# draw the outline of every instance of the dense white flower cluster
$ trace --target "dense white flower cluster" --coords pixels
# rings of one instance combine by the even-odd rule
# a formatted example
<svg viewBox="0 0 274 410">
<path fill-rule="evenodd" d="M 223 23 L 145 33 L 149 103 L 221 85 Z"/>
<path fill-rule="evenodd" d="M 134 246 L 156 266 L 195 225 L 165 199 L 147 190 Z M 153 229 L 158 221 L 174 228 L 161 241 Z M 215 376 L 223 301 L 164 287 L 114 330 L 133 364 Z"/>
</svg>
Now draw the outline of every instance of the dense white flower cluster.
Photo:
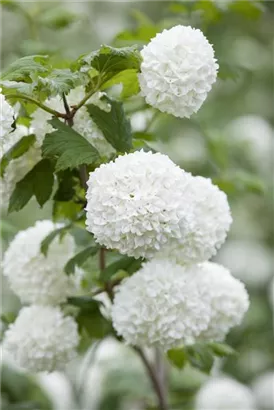
<svg viewBox="0 0 274 410">
<path fill-rule="evenodd" d="M 192 114 L 197 112 L 205 100 L 215 81 L 217 76 L 218 65 L 214 56 L 214 52 L 213 48 L 200 30 L 187 26 L 178 25 L 162 32 L 157 34 L 141 52 L 143 60 L 141 64 L 141 72 L 139 75 L 139 80 L 142 94 L 145 98 L 147 103 L 163 112 L 169 113 L 178 117 L 185 117 L 189 118 Z"/>
<path fill-rule="evenodd" d="M 76 131 L 84 137 L 103 155 L 107 156 L 114 151 L 112 147 L 105 139 L 102 133 L 95 123 L 92 120 L 89 114 L 86 106 L 82 106 L 76 113 L 73 120 L 74 121 L 73 128 Z M 49 121 L 54 117 L 49 113 L 39 108 L 32 114 L 31 126 L 33 129 L 39 144 L 41 145 L 46 134 L 55 131 Z M 67 97 L 67 101 L 70 106 L 76 105 L 84 98 L 85 94 L 84 87 L 80 86 L 72 90 L 71 90 Z M 110 109 L 110 105 L 105 101 L 102 98 L 105 94 L 101 92 L 97 92 L 86 102 L 89 104 L 93 104 L 97 106 L 102 110 L 108 112 Z M 64 112 L 64 106 L 62 100 L 57 96 L 46 100 L 44 104 L 51 108 L 60 112 Z"/>
<path fill-rule="evenodd" d="M 5 96 L 1 93 L 2 89 L 0 87 L 0 137 L 1 139 L 6 137 L 11 131 L 12 133 L 12 125 L 14 121 L 14 110 L 10 104 L 6 101 Z"/>
<path fill-rule="evenodd" d="M 15 188 L 17 182 L 19 182 L 33 167 L 41 158 L 41 153 L 39 148 L 35 144 L 25 153 L 21 156 L 17 158 L 10 161 L 5 170 L 3 177 L 0 182 L 0 196 L 2 200 L 2 207 L 6 209 L 11 194 Z M 26 127 L 22 125 L 17 125 L 15 130 L 6 135 L 2 142 L 0 149 L 0 158 L 7 153 L 10 148 L 15 144 L 23 137 L 29 134 L 30 130 Z"/>
<path fill-rule="evenodd" d="M 252 384 L 252 389 L 255 396 L 256 401 L 258 408 L 259 408 L 263 410 L 272 410 L 274 407 L 274 371 L 270 371 L 261 375 L 257 378 L 255 380 Z"/>
<path fill-rule="evenodd" d="M 224 241 L 231 222 L 231 218 L 226 195 L 213 185 L 210 180 L 200 177 L 195 177 L 176 166 L 167 156 L 157 153 L 138 151 L 128 155 L 120 156 L 113 162 L 102 165 L 90 174 L 87 193 L 87 229 L 94 234 L 97 241 L 108 248 L 117 249 L 122 253 L 130 256 L 151 258 L 160 250 L 167 256 L 183 264 L 199 262 L 208 259 Z"/>
<path fill-rule="evenodd" d="M 211 312 L 210 322 L 207 328 L 199 335 L 199 339 L 207 341 L 222 341 L 231 328 L 240 324 L 249 306 L 249 301 L 248 294 L 242 282 L 232 276 L 230 272 L 224 267 L 218 264 L 210 262 L 204 262 L 204 263 L 188 267 L 188 273 L 192 277 L 202 296 L 203 301 L 210 306 Z"/>
<path fill-rule="evenodd" d="M 40 250 L 41 243 L 48 234 L 62 225 L 55 225 L 52 221 L 44 220 L 38 222 L 32 227 L 18 233 L 10 244 L 4 255 L 3 264 L 3 273 L 8 279 L 11 288 L 19 297 L 23 303 L 31 303 L 45 305 L 51 305 L 58 304 L 65 301 L 68 296 L 76 292 L 77 288 L 76 281 L 74 275 L 67 276 L 63 270 L 66 263 L 75 253 L 75 243 L 73 237 L 67 233 L 61 240 L 58 237 L 53 240 L 49 247 L 47 256 L 43 255 Z"/>
<path fill-rule="evenodd" d="M 155 259 L 144 264 L 142 269 L 121 284 L 115 296 L 112 313 L 113 323 L 118 333 L 123 336 L 127 343 L 135 345 L 150 346 L 158 343 L 166 350 L 180 345 L 193 343 L 198 340 L 205 341 L 222 340 L 231 328 L 240 323 L 248 307 L 248 296 L 242 283 L 236 279 L 222 266 L 209 262 L 183 267 L 164 259 Z"/>
<path fill-rule="evenodd" d="M 212 257 L 224 242 L 231 224 L 232 220 L 226 194 L 220 190 L 217 186 L 213 185 L 210 179 L 201 177 L 191 177 L 190 181 L 186 189 L 182 190 L 181 201 L 181 206 L 187 214 L 187 223 L 185 222 L 186 218 L 180 219 L 179 226 L 181 235 L 176 238 L 171 238 L 167 244 L 162 248 L 162 255 L 170 258 L 181 264 L 197 263 L 207 260 Z"/>
<path fill-rule="evenodd" d="M 119 287 L 114 299 L 112 314 L 113 324 L 119 335 L 122 335 L 126 342 L 133 345 L 146 346 L 160 345 L 164 350 L 183 344 L 192 344 L 202 331 L 206 330 L 210 319 L 210 308 L 203 300 L 200 292 L 195 283 L 189 279 L 188 273 L 180 266 L 165 260 L 154 260 L 144 264 L 142 268 L 130 278 L 125 279 Z"/>
<path fill-rule="evenodd" d="M 196 397 L 195 410 L 256 410 L 255 401 L 252 392 L 249 388 L 235 380 L 227 377 L 219 377 L 221 378 L 212 379 L 205 383 L 199 391 Z"/>
<path fill-rule="evenodd" d="M 65 317 L 61 310 L 57 307 L 32 305 L 32 306 L 22 308 L 15 322 L 11 324 L 5 334 L 3 342 L 3 350 L 10 354 L 11 356 L 19 366 L 30 371 L 36 372 L 45 371 L 51 371 L 64 368 L 65 366 L 76 354 L 75 350 L 79 341 L 77 329 L 77 325 L 73 318 L 69 316 Z"/>
</svg>

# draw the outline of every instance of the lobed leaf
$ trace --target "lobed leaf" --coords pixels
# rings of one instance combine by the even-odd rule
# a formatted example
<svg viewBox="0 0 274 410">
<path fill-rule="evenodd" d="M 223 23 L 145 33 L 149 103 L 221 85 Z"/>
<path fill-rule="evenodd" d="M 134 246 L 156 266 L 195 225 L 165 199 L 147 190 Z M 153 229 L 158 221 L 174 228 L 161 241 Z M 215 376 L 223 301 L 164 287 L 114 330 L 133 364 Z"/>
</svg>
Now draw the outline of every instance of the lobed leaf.
<svg viewBox="0 0 274 410">
<path fill-rule="evenodd" d="M 0 163 L 1 172 L 1 176 L 3 176 L 6 168 L 11 160 L 18 158 L 28 151 L 28 149 L 32 146 L 35 141 L 35 135 L 31 134 L 33 135 L 28 135 L 23 137 L 8 150 L 2 157 Z"/>
<path fill-rule="evenodd" d="M 111 99 L 107 97 L 107 100 L 111 107 L 111 110 L 108 112 L 102 110 L 96 106 L 91 104 L 87 106 L 88 111 L 93 120 L 100 129 L 104 135 L 106 139 L 117 151 L 124 152 L 129 151 L 132 147 L 132 142 L 131 127 L 130 122 L 126 116 L 122 103 Z"/>
<path fill-rule="evenodd" d="M 53 173 L 54 169 L 52 161 L 48 159 L 41 159 L 32 169 L 32 170 L 27 173 L 24 178 L 17 183 L 15 188 L 10 198 L 9 207 L 9 212 L 18 211 L 24 207 L 32 197 L 35 196 L 37 201 L 42 208 L 45 202 L 49 199 L 53 189 L 54 177 Z"/>
<path fill-rule="evenodd" d="M 98 151 L 83 137 L 70 127 L 60 121 L 56 118 L 55 118 L 49 121 L 56 130 L 56 131 L 46 135 L 42 147 L 42 153 L 43 157 L 57 158 L 55 170 L 59 171 L 70 168 L 75 168 L 83 164 L 94 164 L 100 157 Z"/>
<path fill-rule="evenodd" d="M 30 56 L 26 56 L 21 58 L 10 64 L 8 68 L 3 72 L 1 76 L 1 80 L 17 81 L 22 82 L 28 82 L 32 81 L 34 75 L 41 73 L 46 73 L 48 70 L 47 64 L 48 60 L 48 56 L 38 55 L 34 55 Z"/>
</svg>

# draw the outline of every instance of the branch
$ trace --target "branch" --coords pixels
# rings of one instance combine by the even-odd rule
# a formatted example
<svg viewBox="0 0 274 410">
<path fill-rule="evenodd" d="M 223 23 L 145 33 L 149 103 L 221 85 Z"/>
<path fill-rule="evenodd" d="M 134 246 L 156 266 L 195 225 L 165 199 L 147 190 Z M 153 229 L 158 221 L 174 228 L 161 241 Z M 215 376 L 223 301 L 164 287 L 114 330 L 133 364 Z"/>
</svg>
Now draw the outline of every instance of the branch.
<svg viewBox="0 0 274 410">
<path fill-rule="evenodd" d="M 29 96 L 22 94 L 10 94 L 5 96 L 8 99 L 21 99 L 35 104 L 45 111 L 57 117 L 65 118 L 66 120 L 67 115 L 63 113 L 58 112 L 45 105 L 41 102 Z"/>
<path fill-rule="evenodd" d="M 72 106 L 71 116 L 74 117 L 74 116 L 79 109 L 86 103 L 89 99 L 97 90 L 97 88 L 92 90 L 77 104 L 78 105 Z"/>
<path fill-rule="evenodd" d="M 147 358 L 141 348 L 134 346 L 134 349 L 140 357 L 146 369 L 151 381 L 151 383 L 157 396 L 159 404 L 159 410 L 168 410 L 168 406 L 166 396 L 164 391 L 155 371 L 155 370 L 152 365 Z"/>
</svg>

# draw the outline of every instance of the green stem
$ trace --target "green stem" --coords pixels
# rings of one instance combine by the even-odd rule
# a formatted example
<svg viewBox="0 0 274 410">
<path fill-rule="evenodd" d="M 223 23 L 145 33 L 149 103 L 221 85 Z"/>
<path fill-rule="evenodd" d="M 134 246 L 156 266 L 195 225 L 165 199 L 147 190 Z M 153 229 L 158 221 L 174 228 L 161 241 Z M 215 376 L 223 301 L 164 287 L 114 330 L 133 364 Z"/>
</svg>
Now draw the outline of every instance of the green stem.
<svg viewBox="0 0 274 410">
<path fill-rule="evenodd" d="M 57 117 L 66 118 L 67 115 L 65 113 L 61 113 L 52 109 L 41 102 L 29 96 L 22 94 L 10 94 L 5 96 L 8 99 L 21 99 L 35 104 L 45 111 Z"/>
</svg>

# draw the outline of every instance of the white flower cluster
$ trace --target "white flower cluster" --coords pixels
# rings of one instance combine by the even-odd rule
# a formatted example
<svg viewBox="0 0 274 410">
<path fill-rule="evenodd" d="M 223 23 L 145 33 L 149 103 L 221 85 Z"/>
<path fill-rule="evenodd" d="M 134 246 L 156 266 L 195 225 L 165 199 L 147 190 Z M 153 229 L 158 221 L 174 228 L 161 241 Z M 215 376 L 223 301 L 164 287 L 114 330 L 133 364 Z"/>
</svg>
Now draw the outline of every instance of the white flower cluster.
<svg viewBox="0 0 274 410">
<path fill-rule="evenodd" d="M 52 371 L 66 363 L 75 354 L 74 350 L 78 342 L 77 325 L 73 318 L 64 316 L 58 305 L 66 300 L 68 296 L 75 294 L 80 289 L 79 276 L 83 273 L 79 270 L 75 275 L 67 276 L 63 270 L 66 263 L 75 253 L 75 243 L 73 237 L 67 233 L 62 239 L 56 238 L 49 245 L 47 256 L 43 255 L 40 249 L 42 241 L 52 232 L 62 226 L 61 224 L 56 225 L 51 221 L 46 220 L 37 222 L 34 226 L 18 233 L 10 244 L 4 255 L 3 262 L 3 273 L 7 278 L 11 288 L 17 295 L 23 303 L 31 304 L 31 306 L 21 310 L 14 324 L 9 327 L 4 337 L 4 346 L 17 364 L 31 371 Z"/>
<path fill-rule="evenodd" d="M 218 65 L 214 56 L 214 52 L 213 48 L 200 30 L 187 26 L 178 25 L 176 26 L 157 34 L 141 52 L 143 60 L 141 64 L 141 72 L 139 75 L 139 80 L 142 94 L 145 98 L 147 103 L 163 112 L 169 113 L 177 117 L 185 117 L 189 118 L 192 114 L 197 112 L 205 100 L 215 81 L 217 76 Z"/>
<path fill-rule="evenodd" d="M 113 324 L 119 335 L 122 335 L 126 342 L 133 345 L 146 346 L 159 345 L 165 350 L 184 344 L 190 344 L 200 341 L 222 340 L 231 328 L 240 323 L 248 307 L 248 296 L 243 284 L 233 277 L 224 267 L 210 262 L 184 267 L 163 259 L 155 259 L 144 264 L 140 270 L 129 278 L 125 279 L 119 287 L 115 297 L 112 312 Z"/>
<path fill-rule="evenodd" d="M 2 201 L 1 207 L 6 208 L 11 194 L 15 188 L 17 182 L 19 182 L 33 167 L 41 158 L 41 154 L 40 150 L 37 145 L 33 145 L 28 151 L 19 157 L 10 161 L 5 170 L 3 177 L 0 182 L 0 194 Z M 0 158 L 9 151 L 10 148 L 15 144 L 23 137 L 28 135 L 32 132 L 28 128 L 22 125 L 17 125 L 15 130 L 6 135 L 1 142 L 0 153 Z"/>
<path fill-rule="evenodd" d="M 108 248 L 113 249 L 118 249 L 120 253 L 136 257 L 152 258 L 159 250 L 166 256 L 182 264 L 196 263 L 206 260 L 212 256 L 224 241 L 231 222 L 230 211 L 225 194 L 212 184 L 210 180 L 200 177 L 195 177 L 176 166 L 167 156 L 157 153 L 139 151 L 129 155 L 119 156 L 115 161 L 102 165 L 90 174 L 87 193 L 87 229 L 94 234 L 97 241 Z"/>
<path fill-rule="evenodd" d="M 1 139 L 6 137 L 11 131 L 12 133 L 12 125 L 14 121 L 14 110 L 10 104 L 6 101 L 5 96 L 1 93 L 2 89 L 0 87 L 0 137 Z"/>
<path fill-rule="evenodd" d="M 71 235 L 67 234 L 61 239 L 55 238 L 50 245 L 46 256 L 41 253 L 40 247 L 43 240 L 49 234 L 56 229 L 61 228 L 60 224 L 56 225 L 50 220 L 37 221 L 33 227 L 31 227 L 18 233 L 10 244 L 4 255 L 3 262 L 3 273 L 7 278 L 11 288 L 18 296 L 22 303 L 29 303 L 45 305 L 55 305 L 64 302 L 69 295 L 76 291 L 75 284 L 76 282 L 73 275 L 67 276 L 63 270 L 65 264 L 75 253 L 75 244 L 74 239 Z"/>
<path fill-rule="evenodd" d="M 86 106 L 82 106 L 76 113 L 73 120 L 74 120 L 73 129 L 84 137 L 103 155 L 107 156 L 114 152 L 113 148 L 105 139 L 102 133 L 95 123 L 92 120 L 89 114 Z M 33 129 L 39 144 L 41 147 L 45 135 L 54 131 L 54 127 L 48 122 L 54 117 L 49 113 L 39 108 L 32 114 L 31 128 Z M 70 107 L 76 105 L 84 98 L 85 94 L 84 87 L 80 86 L 72 90 L 71 90 L 67 97 L 67 101 Z M 110 108 L 109 104 L 102 99 L 105 93 L 97 92 L 86 102 L 89 104 L 93 104 L 97 106 L 102 110 L 108 112 Z M 46 100 L 45 105 L 60 112 L 64 112 L 64 105 L 60 97 L 54 97 Z"/>
<path fill-rule="evenodd" d="M 18 366 L 34 372 L 47 371 L 52 371 L 58 369 L 62 369 L 76 354 L 76 349 L 79 339 L 76 323 L 73 318 L 69 316 L 65 317 L 59 307 L 31 305 L 31 306 L 22 308 L 16 320 L 6 331 L 2 347 L 14 360 Z"/>
<path fill-rule="evenodd" d="M 196 397 L 195 408 L 197 410 L 256 410 L 255 400 L 251 390 L 246 386 L 231 378 L 227 377 L 219 377 L 221 378 L 212 379 L 203 385 Z"/>
</svg>

